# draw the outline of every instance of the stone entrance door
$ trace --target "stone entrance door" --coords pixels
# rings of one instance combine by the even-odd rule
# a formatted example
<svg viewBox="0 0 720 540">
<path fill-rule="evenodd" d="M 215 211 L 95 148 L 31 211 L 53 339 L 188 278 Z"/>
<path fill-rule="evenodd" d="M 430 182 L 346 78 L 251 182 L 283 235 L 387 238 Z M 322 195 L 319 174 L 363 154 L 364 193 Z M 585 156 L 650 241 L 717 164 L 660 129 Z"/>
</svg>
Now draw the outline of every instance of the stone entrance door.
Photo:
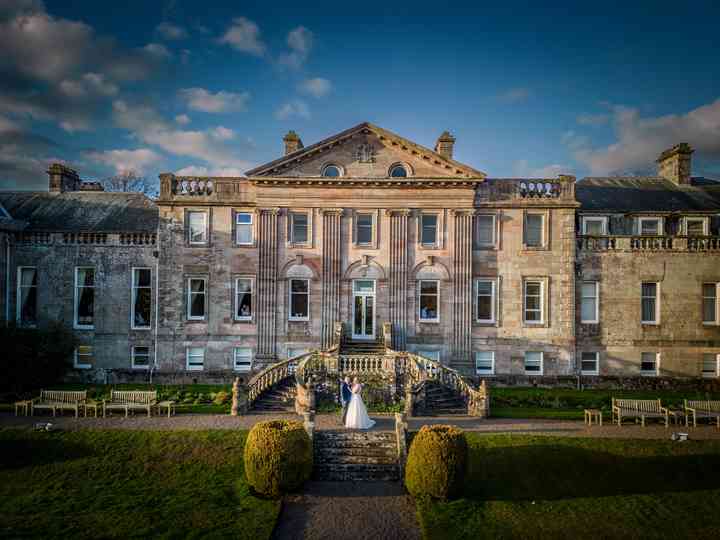
<svg viewBox="0 0 720 540">
<path fill-rule="evenodd" d="M 375 339 L 376 332 L 375 315 L 375 298 L 376 284 L 375 280 L 361 279 L 353 280 L 353 311 L 352 334 L 353 339 L 360 339 L 371 340 Z"/>
</svg>

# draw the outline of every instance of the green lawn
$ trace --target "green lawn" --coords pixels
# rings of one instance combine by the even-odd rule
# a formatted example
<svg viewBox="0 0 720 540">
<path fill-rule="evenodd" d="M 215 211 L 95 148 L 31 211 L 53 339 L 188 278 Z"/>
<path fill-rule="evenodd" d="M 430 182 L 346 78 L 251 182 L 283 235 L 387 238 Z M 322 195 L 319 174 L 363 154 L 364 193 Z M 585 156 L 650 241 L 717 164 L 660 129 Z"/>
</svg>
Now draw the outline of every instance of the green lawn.
<svg viewBox="0 0 720 540">
<path fill-rule="evenodd" d="M 418 513 L 425 536 L 430 539 L 535 538 L 720 538 L 720 441 L 691 441 L 684 443 L 661 441 L 558 438 L 554 437 L 468 434 L 470 460 L 463 498 L 447 503 L 418 500 Z"/>
<path fill-rule="evenodd" d="M 232 431 L 180 432 L 98 431 L 41 433 L 12 429 L 0 430 L 0 538 L 18 538 L 22 537 L 87 539 L 94 538 L 246 538 L 256 540 L 269 538 L 279 513 L 279 502 L 260 499 L 251 495 L 244 479 L 243 452 L 246 432 Z"/>
</svg>

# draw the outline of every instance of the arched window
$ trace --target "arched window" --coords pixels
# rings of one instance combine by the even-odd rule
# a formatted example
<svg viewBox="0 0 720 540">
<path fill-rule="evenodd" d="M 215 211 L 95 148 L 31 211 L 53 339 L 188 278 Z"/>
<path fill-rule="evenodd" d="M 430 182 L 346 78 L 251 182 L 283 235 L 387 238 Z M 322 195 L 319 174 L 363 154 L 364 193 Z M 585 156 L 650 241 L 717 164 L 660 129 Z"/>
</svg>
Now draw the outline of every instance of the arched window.
<svg viewBox="0 0 720 540">
<path fill-rule="evenodd" d="M 338 177 L 342 176 L 342 169 L 338 166 L 333 164 L 329 164 L 324 167 L 322 171 L 322 176 L 327 177 Z"/>
<path fill-rule="evenodd" d="M 396 164 L 391 167 L 389 173 L 390 177 L 398 178 L 407 177 L 408 173 L 407 168 L 402 164 Z"/>
</svg>

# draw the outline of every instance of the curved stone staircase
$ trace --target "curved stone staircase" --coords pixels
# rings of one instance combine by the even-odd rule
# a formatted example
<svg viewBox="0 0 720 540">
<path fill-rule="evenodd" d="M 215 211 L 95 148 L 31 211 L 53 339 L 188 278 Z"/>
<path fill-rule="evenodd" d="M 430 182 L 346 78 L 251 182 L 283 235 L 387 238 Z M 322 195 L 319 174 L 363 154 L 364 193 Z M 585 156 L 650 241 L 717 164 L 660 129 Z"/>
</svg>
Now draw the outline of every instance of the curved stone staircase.
<svg viewBox="0 0 720 540">
<path fill-rule="evenodd" d="M 297 392 L 296 389 L 296 381 L 293 374 L 277 382 L 261 393 L 257 399 L 253 402 L 252 407 L 253 411 L 259 413 L 292 413 L 296 411 L 294 405 Z"/>
<path fill-rule="evenodd" d="M 421 414 L 427 416 L 467 415 L 468 410 L 465 401 L 461 395 L 456 391 L 433 380 L 426 380 L 419 384 L 424 385 L 425 399 Z"/>
</svg>

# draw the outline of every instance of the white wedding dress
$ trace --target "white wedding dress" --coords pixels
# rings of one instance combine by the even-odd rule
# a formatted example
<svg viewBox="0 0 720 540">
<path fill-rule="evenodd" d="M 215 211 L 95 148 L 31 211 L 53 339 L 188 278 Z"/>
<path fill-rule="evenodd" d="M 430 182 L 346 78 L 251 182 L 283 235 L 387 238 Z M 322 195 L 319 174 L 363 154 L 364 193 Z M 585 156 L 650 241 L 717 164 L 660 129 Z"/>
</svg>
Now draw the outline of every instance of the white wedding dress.
<svg viewBox="0 0 720 540">
<path fill-rule="evenodd" d="M 352 396 L 348 408 L 346 418 L 345 427 L 351 429 L 370 429 L 375 425 L 375 421 L 370 418 L 367 413 L 367 410 L 360 394 L 362 386 L 358 384 L 352 386 Z"/>
</svg>

